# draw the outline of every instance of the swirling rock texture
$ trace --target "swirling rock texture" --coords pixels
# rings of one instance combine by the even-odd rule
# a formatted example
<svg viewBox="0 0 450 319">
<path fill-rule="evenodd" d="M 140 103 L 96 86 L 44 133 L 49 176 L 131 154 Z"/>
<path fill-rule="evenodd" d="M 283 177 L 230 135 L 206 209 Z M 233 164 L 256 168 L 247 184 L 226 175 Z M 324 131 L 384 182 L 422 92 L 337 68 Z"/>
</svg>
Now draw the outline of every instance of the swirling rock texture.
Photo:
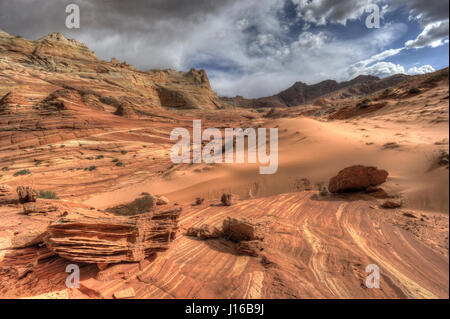
<svg viewBox="0 0 450 319">
<path fill-rule="evenodd" d="M 330 80 L 310 87 L 300 82 L 275 97 L 252 101 L 243 98 L 221 99 L 212 91 L 205 71 L 152 70 L 143 72 L 113 58 L 110 62 L 101 61 L 84 45 L 55 32 L 34 42 L 0 32 L 0 297 L 5 298 L 449 298 L 448 220 L 448 69 L 412 77 L 398 76 L 382 80 L 365 76 L 340 84 Z M 170 160 L 171 132 L 176 126 L 191 130 L 193 119 L 201 119 L 203 128 L 274 127 L 279 128 L 279 152 L 278 171 L 273 175 L 259 175 L 257 164 L 175 164 Z M 80 288 L 66 288 L 66 268 L 70 263 L 80 266 Z M 380 271 L 380 288 L 367 288 L 368 265 L 376 264 Z M 383 209 L 385 202 L 400 203 Z M 267 106 L 272 109 L 254 109 Z"/>
</svg>

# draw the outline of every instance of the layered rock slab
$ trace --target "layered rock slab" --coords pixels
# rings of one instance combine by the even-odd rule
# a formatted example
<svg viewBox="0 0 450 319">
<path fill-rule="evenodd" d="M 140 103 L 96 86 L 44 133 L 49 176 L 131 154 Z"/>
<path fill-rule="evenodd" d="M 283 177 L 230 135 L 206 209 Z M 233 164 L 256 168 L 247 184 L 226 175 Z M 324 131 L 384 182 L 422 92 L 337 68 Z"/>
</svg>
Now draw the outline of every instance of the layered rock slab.
<svg viewBox="0 0 450 319">
<path fill-rule="evenodd" d="M 177 220 L 181 210 L 174 210 L 160 212 L 154 212 L 128 217 L 121 216 L 92 218 L 86 217 L 65 217 L 48 227 L 48 236 L 46 240 L 47 247 L 62 257 L 74 261 L 89 263 L 104 263 L 139 262 L 157 252 L 167 250 L 171 241 L 175 238 L 175 234 L 177 230 Z"/>
</svg>

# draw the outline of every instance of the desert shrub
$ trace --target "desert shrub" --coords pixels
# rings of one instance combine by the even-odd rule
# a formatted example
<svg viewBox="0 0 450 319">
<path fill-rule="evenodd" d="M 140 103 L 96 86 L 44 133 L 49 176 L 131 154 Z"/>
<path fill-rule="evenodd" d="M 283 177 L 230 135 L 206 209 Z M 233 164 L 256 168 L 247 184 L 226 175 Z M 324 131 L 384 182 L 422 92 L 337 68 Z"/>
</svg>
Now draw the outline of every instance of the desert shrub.
<svg viewBox="0 0 450 319">
<path fill-rule="evenodd" d="M 93 165 L 87 168 L 85 168 L 85 170 L 90 171 L 96 170 L 96 166 Z"/>
<path fill-rule="evenodd" d="M 368 108 L 370 105 L 370 99 L 365 99 L 361 101 L 358 105 L 359 108 L 362 109 Z"/>
<path fill-rule="evenodd" d="M 60 145 L 60 148 L 65 148 L 65 145 Z"/>
<path fill-rule="evenodd" d="M 121 153 L 122 154 L 124 155 L 128 153 L 128 151 L 124 150 L 122 150 Z"/>
<path fill-rule="evenodd" d="M 106 211 L 118 215 L 127 216 L 132 215 L 136 215 L 148 212 L 154 209 L 155 205 L 154 197 L 150 195 L 146 194 L 142 197 L 137 199 L 132 202 L 127 204 L 121 205 L 107 209 Z"/>
<path fill-rule="evenodd" d="M 409 94 L 417 94 L 421 92 L 421 90 L 419 88 L 415 87 L 414 87 L 409 90 Z"/>
<path fill-rule="evenodd" d="M 105 157 L 103 155 L 99 155 L 95 158 L 98 159 L 102 159 Z"/>
<path fill-rule="evenodd" d="M 41 160 L 37 160 L 35 163 L 35 166 L 38 166 L 42 164 L 42 161 Z"/>
<path fill-rule="evenodd" d="M 119 161 L 120 160 L 116 158 L 111 161 L 115 163 Z"/>
<path fill-rule="evenodd" d="M 3 171 L 9 171 L 9 167 L 5 166 L 7 167 L 3 167 L 2 170 Z"/>
<path fill-rule="evenodd" d="M 94 158 L 90 156 L 85 158 L 88 160 L 93 160 Z"/>
<path fill-rule="evenodd" d="M 327 196 L 329 193 L 326 187 L 323 187 L 320 191 L 320 195 L 323 196 Z"/>
<path fill-rule="evenodd" d="M 115 165 L 115 166 L 122 167 L 125 165 L 121 162 L 117 162 Z"/>
<path fill-rule="evenodd" d="M 30 174 L 31 174 L 31 171 L 27 169 L 23 169 L 23 170 L 18 171 L 12 175 L 16 177 L 17 176 L 25 175 Z"/>
<path fill-rule="evenodd" d="M 0 173 L 0 180 L 3 176 L 2 173 L 1 175 Z"/>
<path fill-rule="evenodd" d="M 37 196 L 38 198 L 47 199 L 60 199 L 57 196 L 56 192 L 43 190 L 40 190 Z"/>
<path fill-rule="evenodd" d="M 119 107 L 121 104 L 122 103 L 113 97 L 109 96 L 102 96 L 98 98 L 102 103 L 113 106 Z"/>
</svg>

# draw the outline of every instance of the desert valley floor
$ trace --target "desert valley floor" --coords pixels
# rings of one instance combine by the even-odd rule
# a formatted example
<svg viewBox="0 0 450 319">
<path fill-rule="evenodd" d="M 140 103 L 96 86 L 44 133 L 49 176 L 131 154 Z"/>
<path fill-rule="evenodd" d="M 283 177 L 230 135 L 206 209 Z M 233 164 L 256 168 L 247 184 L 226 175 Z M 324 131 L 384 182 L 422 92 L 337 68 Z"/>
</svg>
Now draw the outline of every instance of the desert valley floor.
<svg viewBox="0 0 450 319">
<path fill-rule="evenodd" d="M 165 70 L 138 71 L 126 63 L 101 61 L 84 45 L 55 33 L 35 41 L 0 32 L 0 298 L 404 298 L 449 298 L 449 117 L 448 68 L 431 74 L 382 80 L 363 77 L 319 95 L 296 106 L 262 107 L 276 97 L 256 101 L 218 97 L 211 89 L 205 72 L 192 69 L 188 72 Z M 162 220 L 175 211 L 179 216 L 168 246 L 135 262 L 95 262 L 101 251 L 91 245 L 92 262 L 76 262 L 67 257 L 86 253 L 83 247 L 96 241 L 67 228 L 64 234 L 83 244 L 63 245 L 56 233 L 65 231 L 55 226 L 60 219 L 80 218 L 93 222 L 120 215 L 147 196 L 162 202 L 155 206 Z M 170 133 L 176 126 L 191 129 L 194 119 L 201 119 L 203 127 L 232 128 L 279 128 L 279 161 L 277 174 L 260 176 L 257 164 L 173 164 L 169 155 L 172 144 Z M 390 174 L 375 196 L 368 191 L 346 193 L 322 191 L 341 170 L 355 164 L 385 170 Z M 250 220 L 262 230 L 260 246 L 256 250 L 212 233 L 221 230 L 227 217 Z M 66 265 L 79 263 L 81 278 L 79 288 L 66 288 Z M 377 264 L 380 270 L 380 289 L 366 288 L 366 265 Z M 16 195 L 16 187 L 30 187 L 39 193 L 30 203 Z M 189 232 L 207 225 L 208 236 L 189 236 Z M 221 194 L 232 194 L 232 205 L 222 205 Z M 131 244 L 121 237 L 123 250 Z M 387 209 L 385 202 L 397 204 Z M 111 230 L 109 241 L 116 233 Z"/>
</svg>

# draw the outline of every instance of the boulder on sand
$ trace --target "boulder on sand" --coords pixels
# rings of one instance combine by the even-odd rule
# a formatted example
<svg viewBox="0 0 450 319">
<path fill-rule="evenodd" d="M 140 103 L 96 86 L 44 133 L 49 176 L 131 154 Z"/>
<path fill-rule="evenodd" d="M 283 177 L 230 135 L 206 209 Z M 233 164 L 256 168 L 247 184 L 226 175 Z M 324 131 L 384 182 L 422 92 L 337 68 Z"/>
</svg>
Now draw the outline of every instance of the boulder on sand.
<svg viewBox="0 0 450 319">
<path fill-rule="evenodd" d="M 226 194 L 226 193 L 222 195 L 221 200 L 221 201 L 224 206 L 231 206 L 232 204 L 232 194 Z"/>
<path fill-rule="evenodd" d="M 249 220 L 243 218 L 239 219 L 227 217 L 223 222 L 223 231 L 224 235 L 234 241 L 238 242 L 243 241 L 262 240 L 264 237 L 264 231 L 260 225 L 252 222 Z"/>
<path fill-rule="evenodd" d="M 363 191 L 370 187 L 376 186 L 381 184 L 385 182 L 388 176 L 388 172 L 384 170 L 380 170 L 375 167 L 368 167 L 360 165 L 348 167 L 339 172 L 338 175 L 330 179 L 328 190 L 333 193 Z"/>
<path fill-rule="evenodd" d="M 157 199 L 156 204 L 159 205 L 165 205 L 169 204 L 170 200 L 163 196 L 157 196 Z"/>
<path fill-rule="evenodd" d="M 383 208 L 387 209 L 391 209 L 400 208 L 402 206 L 402 202 L 399 200 L 387 200 L 380 206 Z"/>
</svg>

